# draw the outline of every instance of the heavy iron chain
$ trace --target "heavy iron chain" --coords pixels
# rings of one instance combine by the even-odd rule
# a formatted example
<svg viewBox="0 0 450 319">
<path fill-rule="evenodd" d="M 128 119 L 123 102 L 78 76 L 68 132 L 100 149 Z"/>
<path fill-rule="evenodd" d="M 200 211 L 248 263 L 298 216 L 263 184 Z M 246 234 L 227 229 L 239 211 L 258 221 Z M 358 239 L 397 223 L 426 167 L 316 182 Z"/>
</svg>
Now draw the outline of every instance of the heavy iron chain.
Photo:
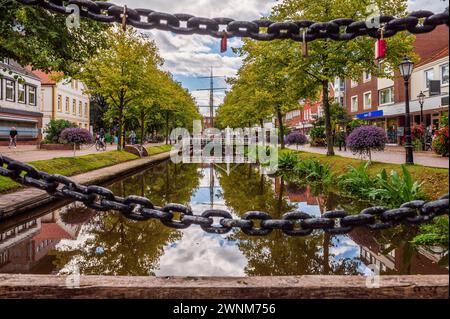
<svg viewBox="0 0 450 319">
<path fill-rule="evenodd" d="M 431 32 L 439 25 L 445 24 L 449 27 L 449 10 L 436 14 L 430 11 L 422 10 L 413 12 L 402 18 L 396 18 L 392 16 L 384 15 L 378 17 L 373 21 L 378 21 L 384 28 L 364 21 L 356 21 L 352 19 L 344 18 L 337 19 L 327 22 L 316 22 L 307 20 L 284 22 L 277 22 L 266 20 L 238 21 L 228 18 L 215 18 L 211 19 L 185 14 L 173 14 L 158 12 L 148 9 L 129 9 L 107 2 L 100 2 L 88 0 L 19 0 L 22 4 L 35 5 L 56 12 L 69 15 L 65 5 L 77 5 L 80 9 L 80 15 L 87 18 L 106 23 L 123 23 L 123 15 L 126 11 L 126 24 L 142 29 L 156 29 L 168 31 L 179 34 L 196 34 L 209 35 L 220 39 L 225 31 L 228 38 L 237 37 L 246 37 L 261 41 L 269 41 L 277 39 L 290 39 L 296 41 L 304 41 L 309 42 L 318 39 L 328 39 L 340 41 L 348 41 L 360 36 L 369 36 L 375 38 L 380 38 L 383 31 L 384 39 L 393 36 L 399 32 L 406 31 L 415 34 Z"/>
<path fill-rule="evenodd" d="M 36 170 L 33 166 L 0 155 L 0 175 L 10 178 L 23 185 L 37 188 L 45 191 L 52 196 L 82 202 L 88 207 L 97 211 L 117 211 L 123 214 L 128 219 L 136 221 L 146 221 L 152 219 L 160 220 L 165 226 L 176 229 L 185 229 L 193 225 L 199 225 L 206 233 L 225 234 L 238 227 L 246 234 L 252 236 L 264 236 L 269 234 L 274 230 L 280 230 L 288 236 L 308 236 L 315 230 L 322 230 L 329 235 L 338 235 L 347 234 L 357 227 L 365 227 L 371 230 L 381 230 L 391 228 L 401 224 L 411 224 L 416 225 L 430 222 L 437 216 L 449 214 L 449 195 L 443 196 L 439 200 L 428 202 L 417 200 L 403 204 L 400 208 L 392 209 L 381 207 L 372 207 L 365 209 L 355 216 L 341 210 L 326 212 L 321 218 L 317 218 L 300 211 L 296 211 L 285 214 L 281 219 L 274 219 L 268 214 L 264 212 L 248 212 L 239 219 L 233 219 L 231 213 L 223 210 L 208 210 L 199 215 L 194 215 L 190 208 L 179 204 L 169 204 L 163 207 L 156 207 L 148 198 L 131 195 L 125 198 L 115 196 L 111 190 L 98 186 L 84 186 L 65 176 L 50 174 Z M 174 219 L 176 213 L 181 214 L 179 220 Z M 215 224 L 213 218 L 220 218 L 219 223 Z M 260 222 L 258 227 L 255 222 Z"/>
</svg>

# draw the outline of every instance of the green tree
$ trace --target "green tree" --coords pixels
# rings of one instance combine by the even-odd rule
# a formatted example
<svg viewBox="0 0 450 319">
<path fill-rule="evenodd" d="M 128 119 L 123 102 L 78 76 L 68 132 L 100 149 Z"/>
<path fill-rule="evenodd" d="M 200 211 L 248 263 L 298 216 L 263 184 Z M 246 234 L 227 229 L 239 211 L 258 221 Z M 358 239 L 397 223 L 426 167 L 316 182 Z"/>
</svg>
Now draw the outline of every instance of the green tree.
<svg viewBox="0 0 450 319">
<path fill-rule="evenodd" d="M 45 9 L 21 4 L 17 1 L 0 0 L 0 60 L 7 58 L 13 59 L 22 65 L 31 65 L 35 68 L 50 71 L 62 71 L 69 76 L 76 75 L 85 62 L 101 48 L 106 42 L 104 30 L 109 26 L 89 19 L 81 19 L 79 28 L 69 30 L 66 25 L 66 16 L 53 13 Z"/>
<path fill-rule="evenodd" d="M 110 107 L 107 113 L 107 117 L 112 118 L 117 118 L 119 139 L 118 150 L 122 148 L 123 143 L 124 117 L 130 112 L 130 108 L 135 104 L 143 105 L 150 97 L 148 92 L 152 90 L 152 86 L 154 83 L 154 78 L 158 71 L 158 67 L 162 65 L 163 61 L 158 54 L 157 49 L 153 41 L 147 40 L 131 28 L 124 32 L 109 30 L 106 32 L 108 40 L 106 48 L 99 50 L 98 54 L 92 57 L 85 66 L 79 76 L 88 88 L 88 93 L 93 94 L 99 94 L 105 98 L 107 103 Z"/>
<path fill-rule="evenodd" d="M 314 89 L 322 92 L 323 109 L 325 116 L 325 122 L 328 150 L 328 155 L 334 155 L 331 116 L 329 101 L 329 83 L 337 77 L 357 79 L 364 71 L 369 72 L 374 76 L 383 77 L 393 77 L 387 68 L 380 68 L 374 61 L 374 45 L 375 39 L 367 37 L 360 37 L 350 41 L 335 41 L 327 39 L 320 39 L 309 43 L 309 57 L 297 56 L 296 60 L 291 60 L 289 65 L 294 78 L 307 74 L 308 80 L 315 84 Z M 378 7 L 383 15 L 406 16 L 407 0 L 318 0 L 314 1 L 304 0 L 284 0 L 273 9 L 271 18 L 275 20 L 310 20 L 318 22 L 325 22 L 344 17 L 356 20 L 364 20 L 373 14 L 373 3 Z M 392 68 L 397 66 L 405 54 L 416 60 L 416 56 L 412 54 L 412 43 L 416 37 L 401 33 L 387 39 L 389 51 L 384 63 Z M 272 51 L 278 54 L 287 55 L 286 50 L 299 51 L 298 44 L 290 43 L 290 47 Z"/>
</svg>

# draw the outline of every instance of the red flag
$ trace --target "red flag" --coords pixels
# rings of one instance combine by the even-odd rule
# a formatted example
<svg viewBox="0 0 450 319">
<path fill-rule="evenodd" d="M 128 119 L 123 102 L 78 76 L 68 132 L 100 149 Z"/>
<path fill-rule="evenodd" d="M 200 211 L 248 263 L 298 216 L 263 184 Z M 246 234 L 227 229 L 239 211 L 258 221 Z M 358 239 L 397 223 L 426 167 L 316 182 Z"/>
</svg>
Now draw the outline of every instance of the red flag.
<svg viewBox="0 0 450 319">
<path fill-rule="evenodd" d="M 376 41 L 375 48 L 375 58 L 378 60 L 382 59 L 386 57 L 386 51 L 387 46 L 386 45 L 386 41 L 383 39 L 379 39 Z"/>
<path fill-rule="evenodd" d="M 227 51 L 227 33 L 225 32 L 222 33 L 221 46 L 221 53 L 223 53 Z"/>
</svg>

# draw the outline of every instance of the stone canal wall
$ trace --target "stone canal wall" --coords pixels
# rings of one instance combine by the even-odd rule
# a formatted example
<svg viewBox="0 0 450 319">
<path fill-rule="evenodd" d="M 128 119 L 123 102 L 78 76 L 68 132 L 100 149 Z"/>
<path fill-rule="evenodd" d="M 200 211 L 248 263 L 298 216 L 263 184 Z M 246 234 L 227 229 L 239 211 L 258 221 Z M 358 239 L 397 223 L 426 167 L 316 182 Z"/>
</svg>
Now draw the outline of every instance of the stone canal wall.
<svg viewBox="0 0 450 319">
<path fill-rule="evenodd" d="M 166 160 L 170 158 L 170 152 L 166 152 L 148 157 L 100 169 L 71 177 L 75 181 L 83 185 L 102 184 L 112 181 L 123 176 L 134 172 L 152 164 Z M 0 196 L 0 220 L 28 212 L 34 209 L 52 202 L 61 200 L 49 195 L 44 191 L 32 188 L 26 188 L 26 189 Z"/>
</svg>

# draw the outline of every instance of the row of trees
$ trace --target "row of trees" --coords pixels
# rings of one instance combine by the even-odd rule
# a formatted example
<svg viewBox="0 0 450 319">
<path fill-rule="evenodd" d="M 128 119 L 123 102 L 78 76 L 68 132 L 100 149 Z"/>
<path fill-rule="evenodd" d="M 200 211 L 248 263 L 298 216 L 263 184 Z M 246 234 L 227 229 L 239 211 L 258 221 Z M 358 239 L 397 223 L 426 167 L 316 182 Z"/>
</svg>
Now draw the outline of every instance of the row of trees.
<svg viewBox="0 0 450 319">
<path fill-rule="evenodd" d="M 103 118 L 105 122 L 117 121 L 119 141 L 118 147 L 121 148 L 125 121 L 132 122 L 132 127 L 139 127 L 141 132 L 140 136 L 143 141 L 147 128 L 151 127 L 164 130 L 167 138 L 170 133 L 170 129 L 178 126 L 192 128 L 192 121 L 201 118 L 193 98 L 189 92 L 173 79 L 170 73 L 162 71 L 163 60 L 159 55 L 155 43 L 144 37 L 133 29 L 130 28 L 123 32 L 112 29 L 106 31 L 106 46 L 100 49 L 97 54 L 87 61 L 85 66 L 78 76 L 88 86 L 88 93 L 101 97 L 108 107 Z"/>
<path fill-rule="evenodd" d="M 369 72 L 376 77 L 393 78 L 392 70 L 406 54 L 415 61 L 417 57 L 411 53 L 414 36 L 400 33 L 388 39 L 388 56 L 383 62 L 384 68 L 374 62 L 374 49 L 375 39 L 367 37 L 360 37 L 350 41 L 336 41 L 325 39 L 316 40 L 308 44 L 308 56 L 304 56 L 301 47 L 296 41 L 278 40 L 270 42 L 260 42 L 246 39 L 241 49 L 236 50 L 244 59 L 243 65 L 239 71 L 237 79 L 230 80 L 232 87 L 218 113 L 218 123 L 222 126 L 233 126 L 253 124 L 259 124 L 265 119 L 277 118 L 281 143 L 284 148 L 284 135 L 283 116 L 287 111 L 299 108 L 299 100 L 305 99 L 318 100 L 321 94 L 324 112 L 328 155 L 334 155 L 332 136 L 332 127 L 329 88 L 335 78 L 357 79 L 364 71 Z M 378 7 L 382 15 L 406 16 L 407 0 L 283 0 L 273 9 L 269 19 L 275 21 L 287 21 L 308 20 L 323 22 L 345 17 L 357 20 L 363 20 L 377 13 L 371 8 Z"/>
</svg>

